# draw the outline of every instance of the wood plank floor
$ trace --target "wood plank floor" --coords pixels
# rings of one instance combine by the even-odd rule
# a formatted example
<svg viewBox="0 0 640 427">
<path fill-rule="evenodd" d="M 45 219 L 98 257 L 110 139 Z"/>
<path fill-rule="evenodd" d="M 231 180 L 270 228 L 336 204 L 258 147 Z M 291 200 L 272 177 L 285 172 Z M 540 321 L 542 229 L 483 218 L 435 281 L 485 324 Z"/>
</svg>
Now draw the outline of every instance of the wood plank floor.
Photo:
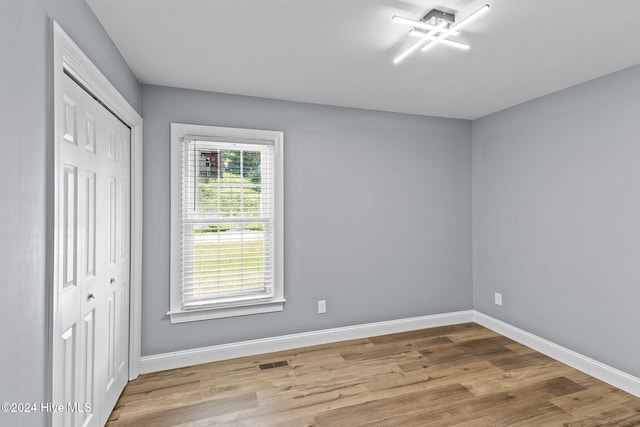
<svg viewBox="0 0 640 427">
<path fill-rule="evenodd" d="M 581 426 L 640 426 L 640 399 L 593 378 L 474 323 L 469 323 L 329 344 L 237 359 L 144 375 L 127 386 L 108 422 L 108 427 L 129 426 L 179 426 L 183 427 L 228 426 Z M 289 364 L 261 370 L 259 365 L 285 361 Z"/>
</svg>

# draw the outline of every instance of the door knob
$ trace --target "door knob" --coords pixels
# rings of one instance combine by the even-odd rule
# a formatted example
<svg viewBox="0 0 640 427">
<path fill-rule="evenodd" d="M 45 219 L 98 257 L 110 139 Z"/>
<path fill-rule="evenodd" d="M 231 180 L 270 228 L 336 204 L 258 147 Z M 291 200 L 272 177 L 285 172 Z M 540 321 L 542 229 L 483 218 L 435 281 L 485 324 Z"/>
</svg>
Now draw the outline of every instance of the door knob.
<svg viewBox="0 0 640 427">
<path fill-rule="evenodd" d="M 89 295 L 88 293 L 87 300 L 87 301 L 91 301 L 96 298 L 95 297 L 94 293 L 90 293 Z"/>
<path fill-rule="evenodd" d="M 115 278 L 111 278 L 110 280 L 110 284 L 114 284 L 116 283 L 116 279 Z"/>
</svg>

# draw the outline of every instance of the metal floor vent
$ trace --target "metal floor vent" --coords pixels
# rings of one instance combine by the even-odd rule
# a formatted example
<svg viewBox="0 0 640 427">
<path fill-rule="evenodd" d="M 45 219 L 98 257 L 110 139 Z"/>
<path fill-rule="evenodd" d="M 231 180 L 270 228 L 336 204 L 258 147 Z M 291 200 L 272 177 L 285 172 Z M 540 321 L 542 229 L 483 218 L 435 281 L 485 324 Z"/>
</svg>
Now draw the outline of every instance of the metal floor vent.
<svg viewBox="0 0 640 427">
<path fill-rule="evenodd" d="M 260 370 L 264 370 L 269 369 L 286 366 L 288 366 L 288 362 L 286 361 L 277 361 L 279 362 L 268 363 L 259 365 Z"/>
</svg>

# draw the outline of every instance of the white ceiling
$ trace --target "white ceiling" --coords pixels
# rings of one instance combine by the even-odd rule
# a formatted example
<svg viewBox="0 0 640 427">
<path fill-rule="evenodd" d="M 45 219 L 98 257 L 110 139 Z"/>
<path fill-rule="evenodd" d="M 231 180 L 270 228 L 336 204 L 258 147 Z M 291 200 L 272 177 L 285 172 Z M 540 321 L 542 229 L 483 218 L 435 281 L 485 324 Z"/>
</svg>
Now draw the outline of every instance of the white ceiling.
<svg viewBox="0 0 640 427">
<path fill-rule="evenodd" d="M 635 64 L 640 62 L 640 0 L 613 0 L 600 2 L 589 0 L 217 0 L 86 0 L 141 83 L 314 103 L 435 116 L 473 119 Z M 466 27 L 456 39 L 471 44 L 471 49 L 463 51 L 447 46 L 436 46 L 427 53 L 418 52 L 396 66 L 391 61 L 414 41 L 406 35 L 409 28 L 390 22 L 394 14 L 417 19 L 433 8 L 455 11 L 459 20 L 485 3 L 491 4 L 490 11 Z"/>
</svg>

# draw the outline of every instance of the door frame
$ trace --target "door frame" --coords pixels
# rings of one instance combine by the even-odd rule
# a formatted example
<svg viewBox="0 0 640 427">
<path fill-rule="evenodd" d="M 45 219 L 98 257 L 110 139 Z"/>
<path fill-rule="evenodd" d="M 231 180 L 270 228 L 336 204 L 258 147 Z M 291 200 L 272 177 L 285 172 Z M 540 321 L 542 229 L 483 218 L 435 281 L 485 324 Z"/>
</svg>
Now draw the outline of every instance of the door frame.
<svg viewBox="0 0 640 427">
<path fill-rule="evenodd" d="M 54 88 L 53 111 L 54 115 L 53 128 L 54 175 L 53 202 L 54 213 L 53 236 L 53 274 L 50 313 L 50 340 L 51 344 L 49 354 L 50 380 L 53 385 L 53 362 L 55 331 L 59 330 L 58 301 L 60 252 L 59 248 L 62 212 L 60 201 L 61 188 L 58 171 L 60 167 L 60 142 L 57 137 L 61 131 L 59 118 L 63 117 L 62 88 L 65 73 L 69 74 L 131 129 L 131 135 L 130 222 L 130 246 L 129 349 L 129 381 L 139 376 L 141 317 L 142 222 L 142 118 L 136 111 L 73 41 L 56 21 L 53 21 L 53 84 Z"/>
</svg>

